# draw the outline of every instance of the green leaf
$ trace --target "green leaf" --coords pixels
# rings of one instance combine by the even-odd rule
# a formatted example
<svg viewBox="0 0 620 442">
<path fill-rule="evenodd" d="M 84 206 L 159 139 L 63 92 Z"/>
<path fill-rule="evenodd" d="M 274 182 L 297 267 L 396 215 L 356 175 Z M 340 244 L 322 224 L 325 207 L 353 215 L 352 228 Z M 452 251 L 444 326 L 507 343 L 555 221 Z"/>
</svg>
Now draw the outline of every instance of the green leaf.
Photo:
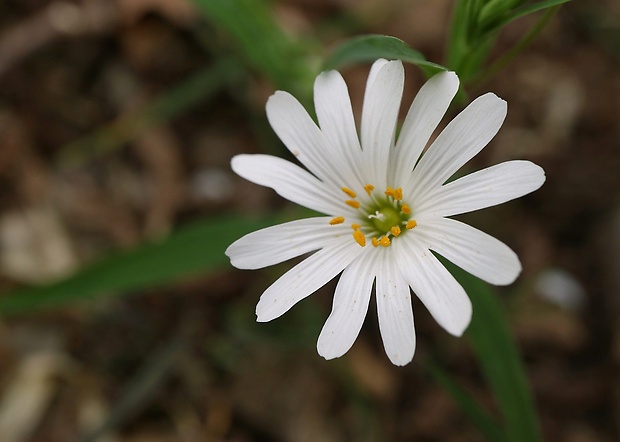
<svg viewBox="0 0 620 442">
<path fill-rule="evenodd" d="M 250 0 L 193 0 L 210 22 L 232 39 L 234 47 L 252 67 L 268 77 L 277 87 L 291 92 L 303 101 L 311 96 L 312 82 L 316 73 L 308 68 L 307 57 L 307 49 L 299 42 L 294 40 L 282 30 L 276 21 L 266 1 Z"/>
<path fill-rule="evenodd" d="M 491 22 L 497 18 L 502 16 L 508 13 L 520 3 L 520 0 L 491 0 L 483 5 L 478 15 L 477 22 L 483 29 L 485 24 Z"/>
<path fill-rule="evenodd" d="M 461 387 L 451 378 L 449 374 L 434 363 L 429 363 L 425 366 L 436 382 L 440 385 L 450 394 L 474 425 L 476 425 L 485 436 L 487 440 L 494 442 L 505 442 L 507 438 L 500 427 L 466 390 Z"/>
<path fill-rule="evenodd" d="M 224 253 L 227 246 L 244 234 L 273 223 L 275 217 L 268 218 L 250 219 L 239 216 L 227 216 L 203 221 L 186 227 L 157 242 L 141 245 L 137 249 L 112 255 L 66 279 L 50 285 L 25 289 L 0 297 L 0 314 L 7 316 L 45 308 L 56 307 L 95 297 L 129 292 L 149 287 L 171 283 L 181 277 L 209 272 L 226 264 L 228 259 Z"/>
<path fill-rule="evenodd" d="M 560 6 L 556 5 L 549 8 L 546 11 L 519 41 L 489 66 L 485 70 L 483 74 L 477 80 L 480 84 L 493 76 L 516 58 L 542 31 L 554 15 Z"/>
<path fill-rule="evenodd" d="M 411 48 L 403 41 L 394 37 L 382 35 L 364 35 L 347 41 L 338 46 L 327 59 L 324 64 L 324 69 L 339 69 L 356 63 L 373 61 L 379 58 L 394 59 L 398 59 L 421 67 L 427 75 L 432 75 L 438 72 L 447 70 L 443 66 L 427 61 L 421 53 Z"/>
<path fill-rule="evenodd" d="M 525 6 L 517 9 L 511 12 L 495 23 L 494 23 L 491 31 L 502 28 L 512 21 L 539 11 L 551 8 L 568 2 L 572 0 L 545 0 L 540 2 Z"/>
<path fill-rule="evenodd" d="M 473 303 L 473 316 L 472 321 L 466 333 L 478 358 L 482 370 L 493 392 L 504 419 L 504 431 L 508 441 L 519 442 L 525 441 L 534 442 L 542 440 L 530 391 L 516 344 L 510 332 L 506 315 L 501 306 L 496 295 L 487 284 L 443 259 L 442 261 L 466 290 Z"/>
<path fill-rule="evenodd" d="M 137 111 L 123 116 L 109 124 L 107 124 L 88 135 L 64 146 L 58 154 L 58 160 L 63 167 L 75 167 L 98 156 L 103 155 L 121 147 L 158 123 L 171 120 L 214 95 L 223 88 L 234 84 L 242 78 L 242 70 L 239 62 L 229 57 L 220 60 L 204 68 L 200 69 Z"/>
</svg>

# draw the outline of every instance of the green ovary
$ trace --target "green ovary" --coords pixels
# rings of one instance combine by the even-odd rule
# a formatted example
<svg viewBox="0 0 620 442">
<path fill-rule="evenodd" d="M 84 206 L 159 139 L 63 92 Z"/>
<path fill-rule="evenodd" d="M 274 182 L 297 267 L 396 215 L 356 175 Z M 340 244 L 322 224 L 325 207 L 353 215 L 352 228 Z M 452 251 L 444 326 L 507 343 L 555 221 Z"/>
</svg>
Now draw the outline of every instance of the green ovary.
<svg viewBox="0 0 620 442">
<path fill-rule="evenodd" d="M 374 213 L 370 213 L 368 216 L 368 225 L 379 234 L 382 235 L 389 233 L 392 227 L 397 226 L 401 226 L 409 218 L 401 212 L 400 203 L 395 208 L 390 202 L 386 202 L 378 207 L 374 208 Z"/>
</svg>

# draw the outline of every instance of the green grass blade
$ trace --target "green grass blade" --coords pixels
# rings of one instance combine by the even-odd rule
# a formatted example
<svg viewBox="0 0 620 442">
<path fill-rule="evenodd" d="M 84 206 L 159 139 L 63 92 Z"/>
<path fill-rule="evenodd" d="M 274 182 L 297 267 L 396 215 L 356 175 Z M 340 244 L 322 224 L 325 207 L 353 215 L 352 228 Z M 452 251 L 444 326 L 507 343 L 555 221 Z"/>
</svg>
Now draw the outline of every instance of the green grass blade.
<svg viewBox="0 0 620 442">
<path fill-rule="evenodd" d="M 488 441 L 495 442 L 505 442 L 507 439 L 500 426 L 494 420 L 476 401 L 470 394 L 453 380 L 448 373 L 433 363 L 428 363 L 426 367 L 428 371 L 438 384 L 444 388 L 453 398 L 472 423 L 482 432 Z"/>
<path fill-rule="evenodd" d="M 110 256 L 68 278 L 51 285 L 25 289 L 0 297 L 0 315 L 7 316 L 47 308 L 56 307 L 99 296 L 131 292 L 136 290 L 170 283 L 181 277 L 208 272 L 225 265 L 229 261 L 224 252 L 227 246 L 244 234 L 273 223 L 273 218 L 250 219 L 238 216 L 228 216 L 202 221 L 179 230 L 161 241 L 145 244 L 133 250 Z"/>
<path fill-rule="evenodd" d="M 465 289 L 473 302 L 473 318 L 466 334 L 472 345 L 485 376 L 493 392 L 504 419 L 504 430 L 508 441 L 519 442 L 525 441 L 534 442 L 542 440 L 530 391 L 516 344 L 510 332 L 506 315 L 501 306 L 496 295 L 487 284 L 450 263 L 443 260 L 445 264 Z"/>
<path fill-rule="evenodd" d="M 75 167 L 98 156 L 103 155 L 119 148 L 137 137 L 150 127 L 162 122 L 171 120 L 201 102 L 216 94 L 219 90 L 240 80 L 243 72 L 238 61 L 231 58 L 226 58 L 218 61 L 214 64 L 199 70 L 136 112 L 130 113 L 82 138 L 75 141 L 63 147 L 58 154 L 58 160 L 63 167 Z"/>
<path fill-rule="evenodd" d="M 557 11 L 560 6 L 554 6 L 548 9 L 540 18 L 516 44 L 508 50 L 492 64 L 486 68 L 485 72 L 477 79 L 477 84 L 482 84 L 487 81 L 503 69 L 517 57 L 525 48 L 531 44 L 534 40 L 542 31 Z"/>
<path fill-rule="evenodd" d="M 547 9 L 554 7 L 559 6 L 572 0 L 545 0 L 540 2 L 529 5 L 516 9 L 512 12 L 499 21 L 494 24 L 493 29 L 497 29 L 501 28 L 505 26 L 509 23 L 522 17 Z"/>
<path fill-rule="evenodd" d="M 422 68 L 428 76 L 447 69 L 443 66 L 427 61 L 421 53 L 411 48 L 403 41 L 397 38 L 383 35 L 364 35 L 347 41 L 337 47 L 327 59 L 324 64 L 324 69 L 339 69 L 356 63 L 373 61 L 379 58 L 394 59 L 399 59 L 405 62 L 411 63 Z"/>
<path fill-rule="evenodd" d="M 294 40 L 284 32 L 275 20 L 267 2 L 263 0 L 194 0 L 194 2 L 204 14 L 208 21 L 231 38 L 236 49 L 251 66 L 259 71 L 273 82 L 276 87 L 289 91 L 299 97 L 310 98 L 312 82 L 316 73 L 309 69 L 306 58 L 308 50 L 299 42 Z"/>
</svg>

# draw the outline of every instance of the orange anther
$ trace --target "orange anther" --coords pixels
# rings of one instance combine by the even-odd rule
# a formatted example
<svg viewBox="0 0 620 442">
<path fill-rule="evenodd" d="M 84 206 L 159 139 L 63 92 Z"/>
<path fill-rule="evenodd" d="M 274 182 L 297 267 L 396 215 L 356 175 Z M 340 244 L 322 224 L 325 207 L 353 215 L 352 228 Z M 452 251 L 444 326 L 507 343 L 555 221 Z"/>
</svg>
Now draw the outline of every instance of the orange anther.
<svg viewBox="0 0 620 442">
<path fill-rule="evenodd" d="M 358 195 L 353 191 L 350 189 L 346 187 L 342 187 L 341 190 L 349 196 L 349 197 L 354 198 Z"/>
<path fill-rule="evenodd" d="M 366 243 L 366 239 L 362 232 L 358 230 L 355 230 L 352 235 L 354 239 L 360 246 L 365 247 Z"/>
</svg>

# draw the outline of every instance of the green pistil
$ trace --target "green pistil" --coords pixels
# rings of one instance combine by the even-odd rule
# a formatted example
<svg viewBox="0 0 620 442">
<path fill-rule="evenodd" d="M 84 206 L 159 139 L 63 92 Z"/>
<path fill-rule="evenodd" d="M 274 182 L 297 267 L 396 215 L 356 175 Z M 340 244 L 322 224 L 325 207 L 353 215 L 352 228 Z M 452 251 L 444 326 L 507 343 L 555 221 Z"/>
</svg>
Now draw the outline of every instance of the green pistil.
<svg viewBox="0 0 620 442">
<path fill-rule="evenodd" d="M 400 204 L 393 205 L 391 201 L 387 200 L 374 207 L 370 208 L 368 218 L 368 223 L 371 228 L 380 235 L 388 234 L 393 226 L 400 226 L 407 221 L 408 216 L 402 213 L 401 210 Z"/>
</svg>

